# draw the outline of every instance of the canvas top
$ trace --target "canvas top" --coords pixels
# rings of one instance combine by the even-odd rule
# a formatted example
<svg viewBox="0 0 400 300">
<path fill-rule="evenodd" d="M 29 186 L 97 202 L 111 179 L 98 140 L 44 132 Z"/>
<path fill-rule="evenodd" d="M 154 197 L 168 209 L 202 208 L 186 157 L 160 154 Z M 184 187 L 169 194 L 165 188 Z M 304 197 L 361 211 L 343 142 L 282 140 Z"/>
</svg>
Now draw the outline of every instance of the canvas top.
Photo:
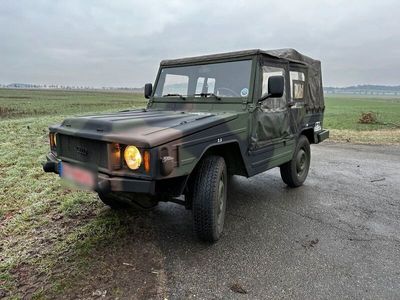
<svg viewBox="0 0 400 300">
<path fill-rule="evenodd" d="M 199 56 L 192 57 L 188 57 L 176 59 L 170 59 L 161 61 L 161 65 L 163 66 L 192 63 L 207 62 L 214 60 L 245 57 L 256 55 L 260 54 L 275 58 L 286 60 L 290 62 L 294 62 L 299 63 L 306 65 L 311 65 L 315 63 L 319 63 L 319 61 L 311 58 L 300 53 L 294 49 L 288 48 L 284 49 L 266 50 L 256 49 L 246 50 L 230 52 Z"/>
<path fill-rule="evenodd" d="M 322 82 L 321 62 L 302 54 L 296 50 L 291 48 L 285 48 L 287 49 L 266 50 L 256 49 L 239 51 L 223 53 L 208 55 L 176 59 L 164 60 L 159 64 L 164 67 L 195 63 L 210 62 L 217 60 L 221 60 L 233 58 L 243 58 L 260 55 L 281 61 L 289 63 L 289 65 L 294 64 L 299 64 L 307 68 L 308 72 L 308 78 L 307 83 L 308 95 L 305 101 L 308 109 L 325 109 Z"/>
</svg>

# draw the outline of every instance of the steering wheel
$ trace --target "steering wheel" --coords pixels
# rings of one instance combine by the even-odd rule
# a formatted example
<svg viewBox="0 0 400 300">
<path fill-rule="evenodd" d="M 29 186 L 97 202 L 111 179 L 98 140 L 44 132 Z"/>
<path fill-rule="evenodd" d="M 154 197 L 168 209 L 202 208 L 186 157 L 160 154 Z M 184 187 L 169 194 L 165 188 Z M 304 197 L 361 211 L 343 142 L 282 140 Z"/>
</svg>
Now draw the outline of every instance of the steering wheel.
<svg viewBox="0 0 400 300">
<path fill-rule="evenodd" d="M 217 88 L 217 95 L 222 96 L 227 96 L 240 97 L 240 95 L 236 92 L 231 89 L 223 87 L 219 88 Z M 223 91 L 227 91 L 228 93 L 228 95 L 224 94 L 226 93 L 221 93 L 221 89 Z"/>
</svg>

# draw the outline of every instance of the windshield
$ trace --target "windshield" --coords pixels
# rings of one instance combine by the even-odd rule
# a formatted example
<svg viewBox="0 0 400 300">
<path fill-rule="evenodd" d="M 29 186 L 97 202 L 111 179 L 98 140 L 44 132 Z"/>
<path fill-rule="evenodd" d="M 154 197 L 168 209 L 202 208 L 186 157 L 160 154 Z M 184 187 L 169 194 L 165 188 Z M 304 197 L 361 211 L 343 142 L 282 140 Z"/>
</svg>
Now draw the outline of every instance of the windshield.
<svg viewBox="0 0 400 300">
<path fill-rule="evenodd" d="M 180 97 L 184 96 L 201 97 L 207 97 L 214 96 L 215 100 L 224 97 L 233 97 L 247 98 L 249 94 L 249 90 L 252 60 L 239 61 L 220 63 L 187 66 L 167 68 L 162 69 L 155 91 L 154 97 Z"/>
</svg>

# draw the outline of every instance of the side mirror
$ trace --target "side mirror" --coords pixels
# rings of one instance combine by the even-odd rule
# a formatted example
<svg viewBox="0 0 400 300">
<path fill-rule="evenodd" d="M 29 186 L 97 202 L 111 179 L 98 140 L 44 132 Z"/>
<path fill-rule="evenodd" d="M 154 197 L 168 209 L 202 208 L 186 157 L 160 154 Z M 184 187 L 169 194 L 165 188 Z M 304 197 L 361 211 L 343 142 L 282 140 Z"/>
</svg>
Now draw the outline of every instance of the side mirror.
<svg viewBox="0 0 400 300">
<path fill-rule="evenodd" d="M 284 76 L 279 75 L 277 76 L 273 76 L 269 77 L 268 82 L 268 93 L 260 98 L 257 102 L 261 102 L 269 98 L 279 98 L 283 96 L 284 90 Z"/>
<path fill-rule="evenodd" d="M 144 97 L 147 99 L 149 99 L 152 93 L 152 85 L 151 83 L 147 83 L 146 85 L 145 83 L 144 92 Z"/>
<path fill-rule="evenodd" d="M 269 97 L 274 98 L 279 98 L 283 96 L 284 90 L 284 77 L 282 76 L 271 76 L 268 81 L 268 94 L 272 95 Z"/>
</svg>

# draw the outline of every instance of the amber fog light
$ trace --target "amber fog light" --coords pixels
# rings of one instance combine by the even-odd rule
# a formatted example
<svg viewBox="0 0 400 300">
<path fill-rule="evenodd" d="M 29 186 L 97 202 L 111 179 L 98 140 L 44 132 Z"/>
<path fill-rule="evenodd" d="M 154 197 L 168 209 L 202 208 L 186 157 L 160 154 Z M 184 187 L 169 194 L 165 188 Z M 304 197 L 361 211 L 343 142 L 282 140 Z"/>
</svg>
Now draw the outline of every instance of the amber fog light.
<svg viewBox="0 0 400 300">
<path fill-rule="evenodd" d="M 142 162 L 142 157 L 138 148 L 134 146 L 127 146 L 125 149 L 124 154 L 124 158 L 126 163 L 129 168 L 133 170 L 137 170 L 140 166 Z"/>
</svg>

